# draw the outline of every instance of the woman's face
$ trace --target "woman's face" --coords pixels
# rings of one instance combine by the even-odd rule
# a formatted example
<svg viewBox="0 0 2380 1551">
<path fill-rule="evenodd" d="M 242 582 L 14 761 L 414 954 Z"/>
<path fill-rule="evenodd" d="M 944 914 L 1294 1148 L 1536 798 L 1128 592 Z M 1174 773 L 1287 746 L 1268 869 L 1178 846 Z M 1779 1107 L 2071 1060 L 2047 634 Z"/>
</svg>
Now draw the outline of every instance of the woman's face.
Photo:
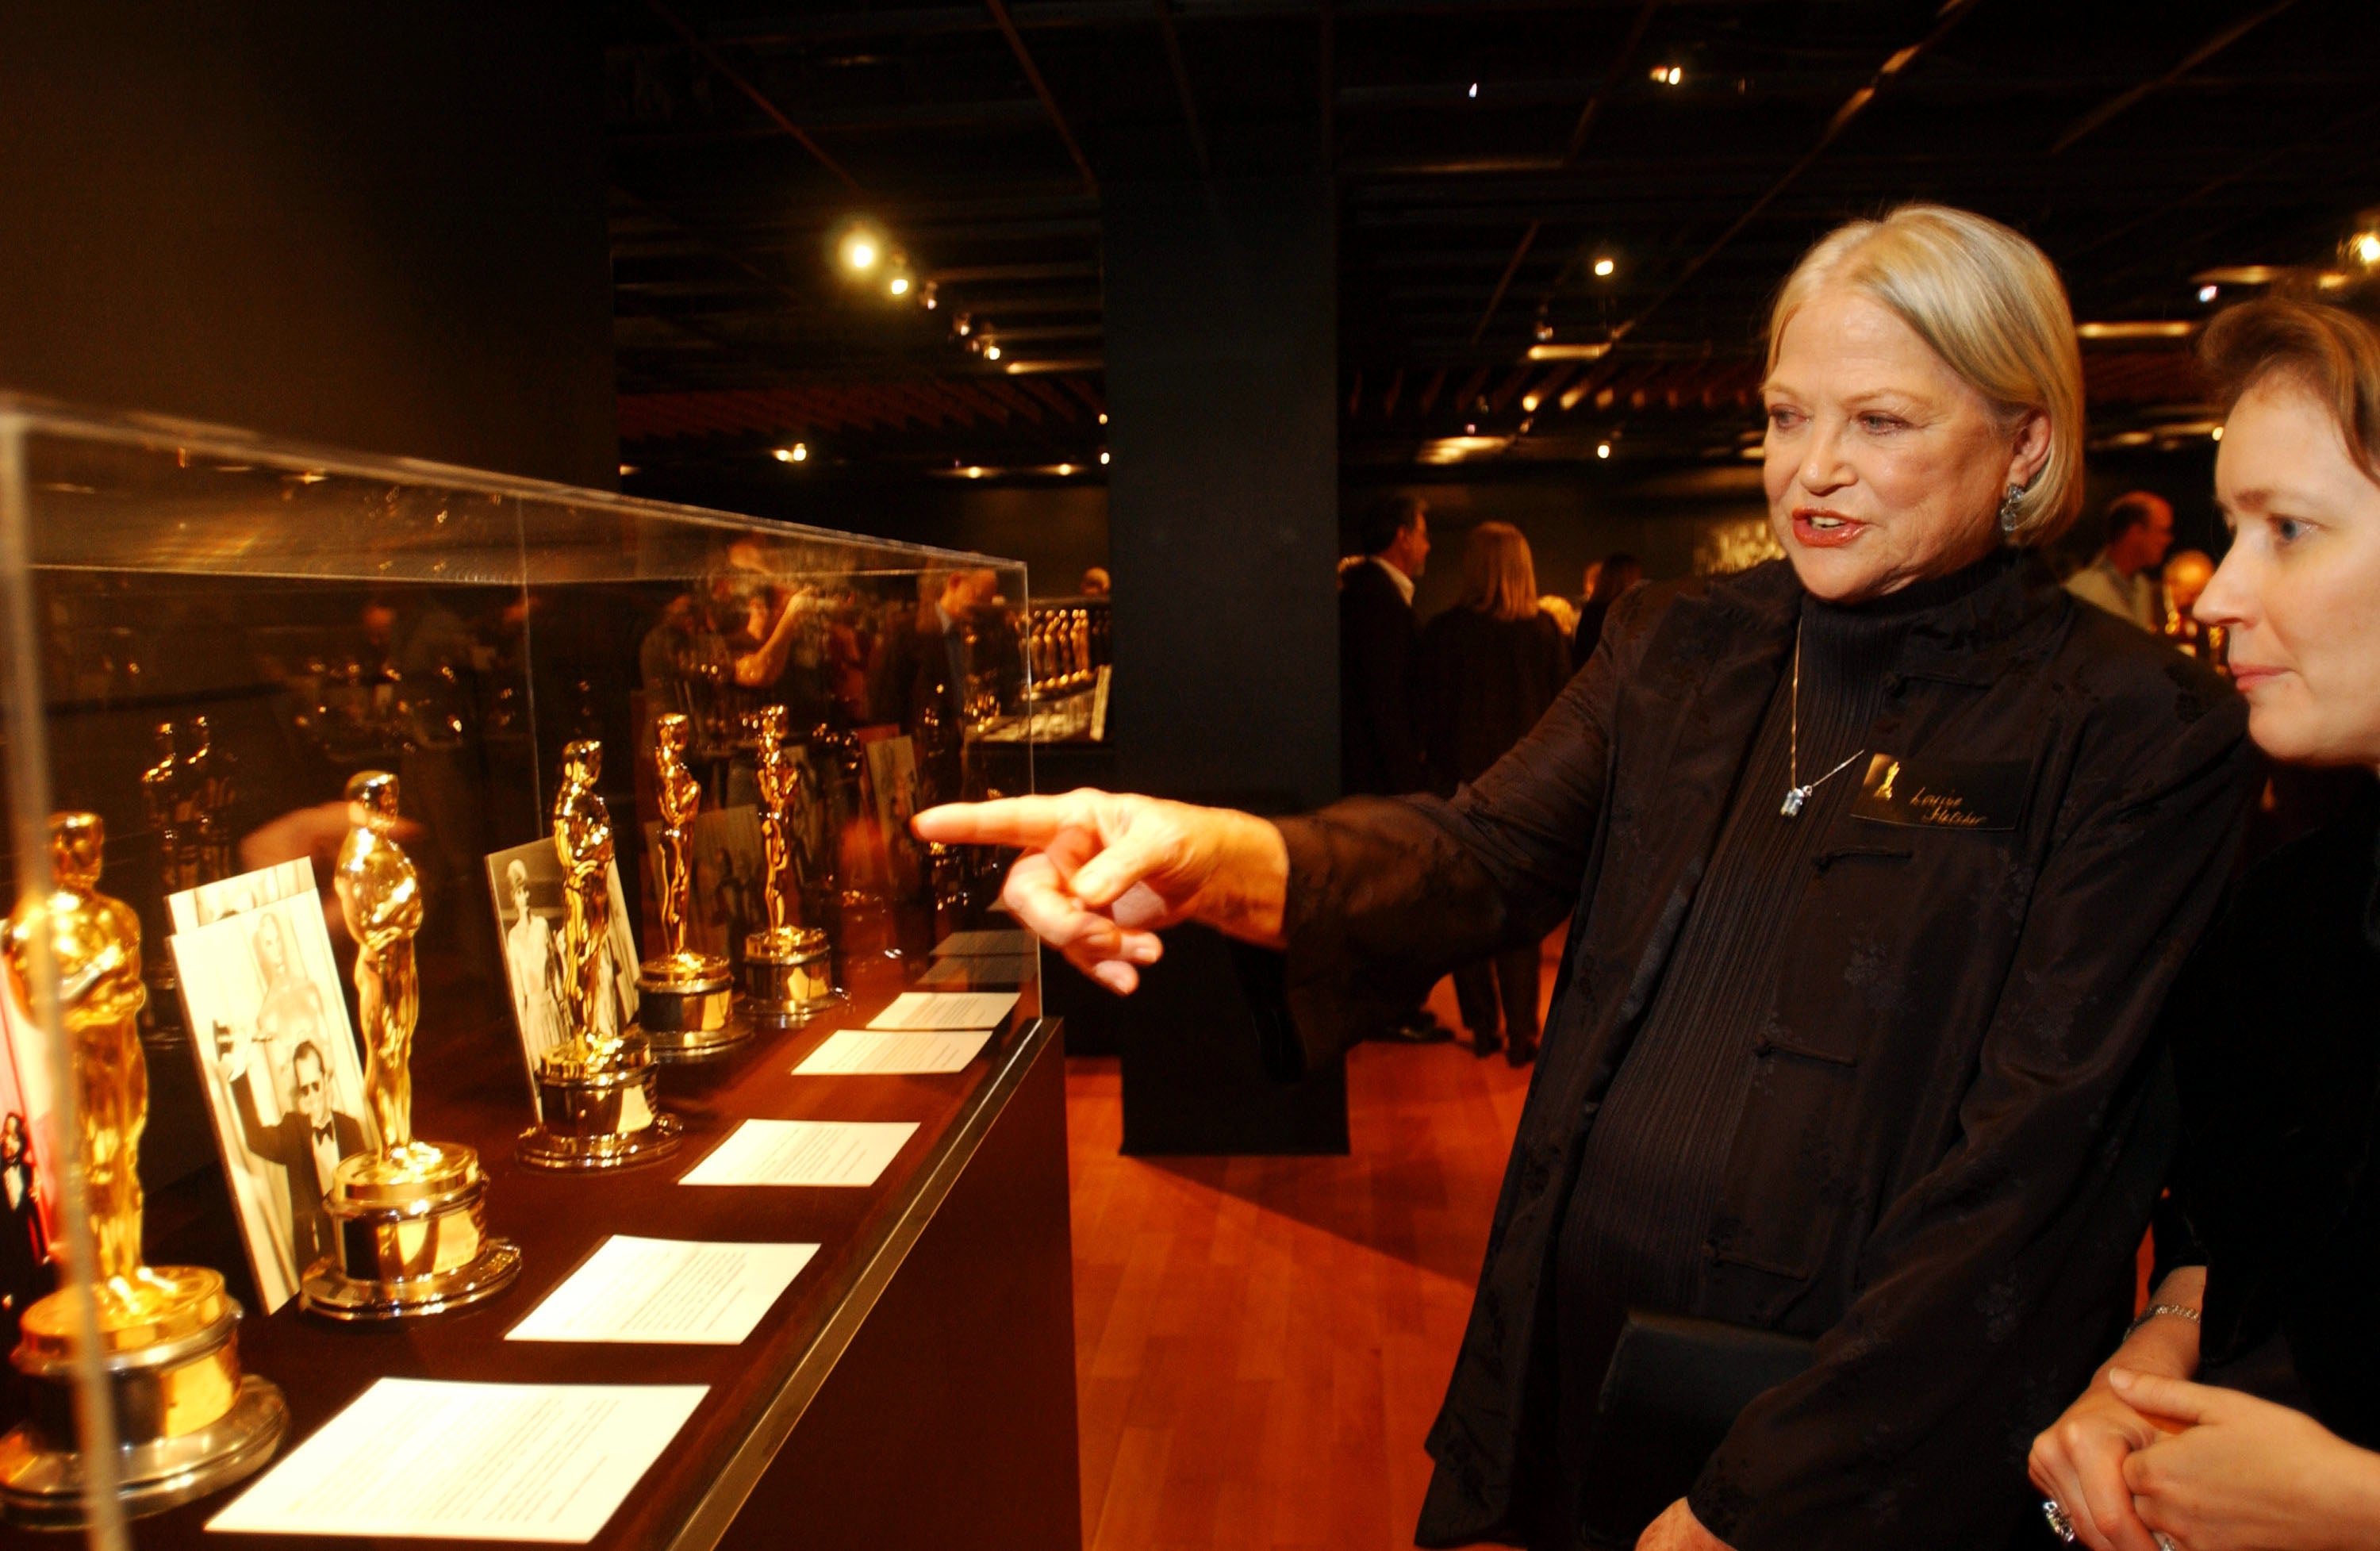
<svg viewBox="0 0 2380 1551">
<path fill-rule="evenodd" d="M 2234 532 L 2234 543 L 2193 610 L 2199 621 L 2226 628 L 2233 679 L 2249 702 L 2251 736 L 2277 758 L 2304 763 L 2380 765 L 2380 485 L 2353 457 L 2330 413 L 2301 384 L 2285 377 L 2266 376 L 2240 399 L 2225 427 L 2216 460 L 2216 499 Z"/>
<path fill-rule="evenodd" d="M 2013 425 L 1890 310 L 1852 291 L 1821 288 L 1792 316 L 1782 333 L 1778 359 L 1766 383 L 1765 485 L 1772 528 L 1807 590 L 1828 601 L 1855 602 L 1887 594 L 1922 578 L 1949 574 L 1982 558 L 1999 544 L 1997 513 L 2008 483 L 2027 484 L 2048 454 L 2047 418 L 2033 412 Z"/>
</svg>

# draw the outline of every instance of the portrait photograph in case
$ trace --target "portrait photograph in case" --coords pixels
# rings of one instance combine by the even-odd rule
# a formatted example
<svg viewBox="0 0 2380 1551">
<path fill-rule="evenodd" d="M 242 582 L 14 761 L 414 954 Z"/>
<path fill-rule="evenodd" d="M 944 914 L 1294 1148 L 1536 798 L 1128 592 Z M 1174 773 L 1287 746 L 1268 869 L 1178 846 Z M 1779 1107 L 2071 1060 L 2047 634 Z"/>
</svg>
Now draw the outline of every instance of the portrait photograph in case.
<svg viewBox="0 0 2380 1551">
<path fill-rule="evenodd" d="M 564 917 L 562 865 L 549 838 L 488 854 L 486 862 L 511 1004 L 523 1055 L 525 1078 L 533 1085 L 539 1060 L 565 1038 L 561 951 Z M 634 1023 L 640 1004 L 635 980 L 639 963 L 616 862 L 609 872 L 611 959 L 614 996 L 598 1011 L 599 1024 L 609 1034 Z"/>
<path fill-rule="evenodd" d="M 319 898 L 310 890 L 176 934 L 171 942 L 195 1058 L 264 1315 L 293 1296 L 306 1269 L 337 1247 L 322 1200 L 340 1159 L 378 1146 L 377 1130 L 366 1104 L 358 1046 Z"/>
</svg>

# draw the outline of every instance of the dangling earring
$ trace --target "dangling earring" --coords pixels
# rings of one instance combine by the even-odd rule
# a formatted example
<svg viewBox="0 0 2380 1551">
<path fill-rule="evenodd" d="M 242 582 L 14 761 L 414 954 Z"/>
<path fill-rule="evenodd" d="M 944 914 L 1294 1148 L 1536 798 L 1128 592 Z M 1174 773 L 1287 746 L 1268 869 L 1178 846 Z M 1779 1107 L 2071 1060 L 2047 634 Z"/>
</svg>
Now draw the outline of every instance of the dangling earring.
<svg viewBox="0 0 2380 1551">
<path fill-rule="evenodd" d="M 2017 531 L 2020 521 L 2018 504 L 2025 488 L 2013 482 L 2007 486 L 2003 500 L 1998 508 L 1998 524 L 2003 533 L 2012 535 Z"/>
</svg>

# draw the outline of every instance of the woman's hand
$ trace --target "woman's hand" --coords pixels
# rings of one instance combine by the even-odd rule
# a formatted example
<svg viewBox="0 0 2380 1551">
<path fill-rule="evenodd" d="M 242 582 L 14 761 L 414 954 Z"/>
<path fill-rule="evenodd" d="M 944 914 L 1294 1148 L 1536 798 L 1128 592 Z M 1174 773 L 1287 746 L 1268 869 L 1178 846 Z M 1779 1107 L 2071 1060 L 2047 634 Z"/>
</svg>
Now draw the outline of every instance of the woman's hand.
<svg viewBox="0 0 2380 1551">
<path fill-rule="evenodd" d="M 1156 962 L 1162 951 L 1157 930 L 1184 921 L 1197 921 L 1245 940 L 1278 947 L 1288 879 L 1287 849 L 1274 826 L 1244 813 L 1082 788 L 1070 794 L 940 806 L 915 816 L 913 830 L 926 842 L 1006 845 L 1026 850 L 1003 887 L 1002 899 L 1019 921 L 1087 975 L 1122 995 L 1136 988 L 1140 967 Z"/>
<path fill-rule="evenodd" d="M 2331 1547 L 2369 1546 L 2380 1536 L 2380 1456 L 2349 1444 L 2301 1412 L 2240 1393 L 2119 1368 L 2107 1375 L 2115 1392 L 2143 1414 L 2178 1424 L 2184 1429 L 2130 1456 L 2122 1472 L 2141 1520 L 2191 1551 L 2328 1551 Z"/>
<path fill-rule="evenodd" d="M 1694 1514 L 1687 1501 L 1682 1498 L 1673 1503 L 1640 1535 L 1635 1551 L 1730 1551 L 1727 1545 L 1710 1533 Z"/>
<path fill-rule="evenodd" d="M 2124 1475 L 2125 1460 L 2160 1437 L 2159 1428 L 2110 1389 L 2104 1371 L 2050 1427 L 2036 1436 L 2028 1460 L 2028 1473 L 2035 1487 L 2063 1509 L 2078 1537 L 2095 1551 L 2157 1551 L 2149 1530 L 2137 1514 Z"/>
</svg>

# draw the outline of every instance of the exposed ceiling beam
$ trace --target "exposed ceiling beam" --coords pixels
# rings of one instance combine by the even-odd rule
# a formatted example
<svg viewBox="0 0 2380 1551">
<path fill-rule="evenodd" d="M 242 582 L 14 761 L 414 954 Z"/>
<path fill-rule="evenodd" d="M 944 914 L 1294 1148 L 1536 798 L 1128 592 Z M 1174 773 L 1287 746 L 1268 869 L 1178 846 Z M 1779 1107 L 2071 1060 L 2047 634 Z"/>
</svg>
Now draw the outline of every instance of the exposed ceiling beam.
<svg viewBox="0 0 2380 1551">
<path fill-rule="evenodd" d="M 2051 147 L 2048 154 L 2055 156 L 2146 98 L 2171 84 L 2265 21 L 2289 8 L 2296 0 L 2279 0 L 2221 29 L 2159 78 L 2141 83 L 2113 98 L 2077 120 Z"/>
<path fill-rule="evenodd" d="M 1211 181 L 1212 171 L 1208 144 L 1186 63 L 1173 22 L 1172 0 L 1151 0 L 1158 25 L 1184 116 L 1193 149 L 1202 177 Z"/>
<path fill-rule="evenodd" d="M 649 9 L 674 31 L 715 71 L 726 79 L 783 130 L 794 138 L 809 154 L 855 193 L 861 192 L 860 183 L 762 91 L 725 60 L 713 46 L 658 0 L 645 0 Z"/>
<path fill-rule="evenodd" d="M 1865 84 L 1852 93 L 1836 112 L 1815 143 L 1711 244 L 1688 263 L 1651 302 L 1610 332 L 1615 342 L 1635 330 L 1681 291 L 1716 256 L 1818 161 L 1876 95 L 1880 89 L 1943 40 L 1981 0 L 1948 0 L 1937 14 L 1936 25 L 1921 41 L 1892 53 Z"/>
<path fill-rule="evenodd" d="M 1099 195 L 1098 182 L 1073 133 L 1062 112 L 1045 81 L 1002 0 L 984 0 L 987 6 L 1046 110 L 1067 151 L 1079 171 L 1086 191 L 1095 198 Z"/>
</svg>

